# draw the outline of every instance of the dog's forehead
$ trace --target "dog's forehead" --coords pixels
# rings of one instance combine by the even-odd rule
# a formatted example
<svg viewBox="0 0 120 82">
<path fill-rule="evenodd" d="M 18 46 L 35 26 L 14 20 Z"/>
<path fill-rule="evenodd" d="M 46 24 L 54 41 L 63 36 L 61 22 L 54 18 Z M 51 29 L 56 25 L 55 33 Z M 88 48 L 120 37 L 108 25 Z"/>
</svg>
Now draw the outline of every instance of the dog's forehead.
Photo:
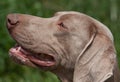
<svg viewBox="0 0 120 82">
<path fill-rule="evenodd" d="M 57 12 L 54 14 L 54 18 L 64 19 L 62 20 L 67 19 L 69 19 L 69 21 L 71 17 L 73 21 L 73 19 L 78 20 L 78 19 L 82 21 L 86 21 L 90 20 L 92 19 L 88 16 L 82 13 L 71 11 L 65 11 L 61 12 Z M 84 19 L 85 20 L 83 20 L 83 19 Z"/>
<path fill-rule="evenodd" d="M 80 16 L 80 13 L 72 11 L 60 11 L 62 12 L 57 12 L 53 15 L 56 16 L 58 16 L 70 14 L 79 14 Z"/>
</svg>

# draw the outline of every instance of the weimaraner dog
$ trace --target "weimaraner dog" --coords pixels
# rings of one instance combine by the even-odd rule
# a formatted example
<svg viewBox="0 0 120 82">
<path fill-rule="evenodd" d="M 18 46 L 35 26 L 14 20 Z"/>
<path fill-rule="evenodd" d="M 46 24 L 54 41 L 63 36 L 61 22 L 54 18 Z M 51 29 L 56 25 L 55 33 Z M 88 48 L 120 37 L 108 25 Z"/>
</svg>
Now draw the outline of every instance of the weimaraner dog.
<svg viewBox="0 0 120 82">
<path fill-rule="evenodd" d="M 29 66 L 36 67 L 37 67 L 44 70 L 48 70 L 54 73 L 60 78 L 61 82 L 120 82 L 120 78 L 119 71 L 117 63 L 116 52 L 114 46 L 113 37 L 109 29 L 104 25 L 98 21 L 84 14 L 77 12 L 75 12 L 71 11 L 67 12 L 63 11 L 65 12 L 60 12 L 56 13 L 53 17 L 49 18 L 43 18 L 29 15 L 21 14 L 9 14 L 7 17 L 7 27 L 9 32 L 12 37 L 16 42 L 17 43 L 15 47 L 11 48 L 9 52 L 11 58 L 17 62 L 18 63 Z"/>
</svg>

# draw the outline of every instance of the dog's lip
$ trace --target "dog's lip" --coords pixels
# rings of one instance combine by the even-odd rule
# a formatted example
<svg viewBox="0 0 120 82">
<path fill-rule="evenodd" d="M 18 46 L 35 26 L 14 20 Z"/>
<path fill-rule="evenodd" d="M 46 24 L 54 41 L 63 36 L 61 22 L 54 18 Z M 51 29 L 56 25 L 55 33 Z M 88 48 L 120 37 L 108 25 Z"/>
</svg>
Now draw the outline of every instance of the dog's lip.
<svg viewBox="0 0 120 82">
<path fill-rule="evenodd" d="M 13 57 L 11 58 L 17 62 L 17 63 L 24 64 L 31 66 L 35 66 L 33 67 L 37 66 L 44 67 L 54 66 L 55 65 L 55 61 L 54 57 L 50 54 L 45 54 L 41 53 L 37 54 L 34 53 L 34 54 L 30 52 L 27 50 L 26 50 L 20 46 L 18 45 L 16 45 L 16 46 L 10 49 L 9 51 L 10 57 Z"/>
</svg>

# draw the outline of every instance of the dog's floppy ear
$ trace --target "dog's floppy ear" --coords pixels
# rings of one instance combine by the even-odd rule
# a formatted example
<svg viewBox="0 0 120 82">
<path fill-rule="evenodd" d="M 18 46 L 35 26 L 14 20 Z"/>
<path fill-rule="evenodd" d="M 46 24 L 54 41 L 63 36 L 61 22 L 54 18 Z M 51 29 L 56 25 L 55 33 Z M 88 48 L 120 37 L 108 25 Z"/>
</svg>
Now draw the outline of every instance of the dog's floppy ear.
<svg viewBox="0 0 120 82">
<path fill-rule="evenodd" d="M 113 71 L 116 58 L 115 52 L 114 48 L 113 43 L 108 36 L 103 33 L 102 35 L 101 30 L 99 33 L 99 29 L 96 25 L 92 25 L 94 26 L 91 26 L 92 30 L 92 34 L 90 39 L 78 57 L 76 61 L 74 72 L 73 82 L 103 82 L 105 81 L 113 75 Z M 106 31 L 108 31 L 107 29 Z"/>
</svg>

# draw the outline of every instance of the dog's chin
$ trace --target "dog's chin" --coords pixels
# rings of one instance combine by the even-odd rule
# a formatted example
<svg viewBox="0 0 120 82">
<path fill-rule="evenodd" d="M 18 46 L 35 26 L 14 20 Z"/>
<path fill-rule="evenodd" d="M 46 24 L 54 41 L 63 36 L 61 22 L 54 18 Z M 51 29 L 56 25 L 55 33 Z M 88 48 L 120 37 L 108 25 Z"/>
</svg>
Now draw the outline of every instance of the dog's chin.
<svg viewBox="0 0 120 82">
<path fill-rule="evenodd" d="M 55 61 L 54 56 L 48 53 L 38 53 L 40 54 L 29 52 L 31 51 L 27 50 L 22 47 L 18 45 L 14 47 L 13 47 L 9 50 L 9 54 L 12 59 L 16 62 L 20 64 L 26 65 L 34 67 L 47 68 L 55 66 L 56 62 Z"/>
</svg>

